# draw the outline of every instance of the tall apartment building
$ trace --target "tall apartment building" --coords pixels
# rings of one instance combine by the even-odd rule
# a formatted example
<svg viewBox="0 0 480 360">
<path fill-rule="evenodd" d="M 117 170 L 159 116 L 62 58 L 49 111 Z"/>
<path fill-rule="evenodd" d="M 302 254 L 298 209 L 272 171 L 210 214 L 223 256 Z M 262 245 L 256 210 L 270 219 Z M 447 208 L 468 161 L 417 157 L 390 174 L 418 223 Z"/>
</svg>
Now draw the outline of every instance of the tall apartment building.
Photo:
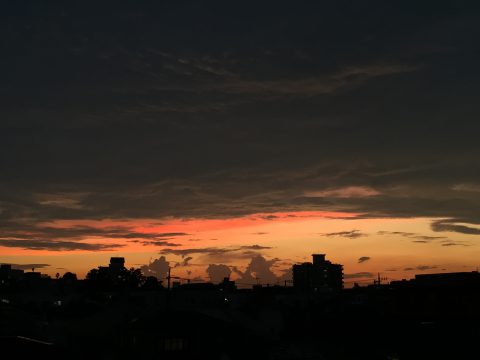
<svg viewBox="0 0 480 360">
<path fill-rule="evenodd" d="M 293 265 L 293 284 L 295 288 L 304 291 L 318 291 L 328 289 L 339 291 L 343 288 L 343 265 L 333 263 L 325 259 L 326 254 L 313 254 L 313 263 L 307 262 L 300 264 Z"/>
</svg>

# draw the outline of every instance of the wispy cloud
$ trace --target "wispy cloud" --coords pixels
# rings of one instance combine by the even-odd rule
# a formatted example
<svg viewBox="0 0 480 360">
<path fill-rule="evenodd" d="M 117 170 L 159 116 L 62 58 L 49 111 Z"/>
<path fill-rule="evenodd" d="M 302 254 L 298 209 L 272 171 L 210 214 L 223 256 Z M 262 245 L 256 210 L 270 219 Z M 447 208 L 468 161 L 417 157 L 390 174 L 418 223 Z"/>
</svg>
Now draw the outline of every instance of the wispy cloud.
<svg viewBox="0 0 480 360">
<path fill-rule="evenodd" d="M 363 233 L 358 230 L 351 230 L 349 231 L 345 231 L 328 233 L 324 233 L 320 234 L 323 236 L 330 237 L 338 237 L 353 238 L 351 239 L 367 236 L 367 234 Z"/>
<path fill-rule="evenodd" d="M 363 263 L 368 261 L 372 259 L 371 258 L 366 256 L 363 256 L 358 259 L 358 263 Z"/>
<path fill-rule="evenodd" d="M 9 264 L 11 265 L 13 269 L 25 270 L 29 270 L 33 268 L 37 269 L 41 269 L 46 268 L 51 266 L 50 264 L 38 263 L 30 263 L 28 264 Z M 59 269 L 61 268 L 56 268 Z"/>
<path fill-rule="evenodd" d="M 480 235 L 480 228 L 461 224 L 459 224 L 460 221 L 453 219 L 449 219 L 445 220 L 440 220 L 432 222 L 431 227 L 433 231 L 440 232 L 454 232 L 471 235 Z"/>
<path fill-rule="evenodd" d="M 391 235 L 404 237 L 412 239 L 416 239 L 412 242 L 423 243 L 425 243 L 430 241 L 446 239 L 448 238 L 444 236 L 433 236 L 423 235 L 415 233 L 410 232 L 394 231 L 379 231 L 378 230 L 377 235 L 385 236 L 389 236 Z"/>
<path fill-rule="evenodd" d="M 404 268 L 404 271 L 424 271 L 436 269 L 439 267 L 436 265 L 419 265 L 415 267 L 408 267 Z"/>
<path fill-rule="evenodd" d="M 0 246 L 33 250 L 67 251 L 79 250 L 94 251 L 102 251 L 118 249 L 124 246 L 123 244 L 107 243 L 87 243 L 71 241 L 61 241 L 39 240 L 29 240 L 7 239 L 0 239 Z"/>
<path fill-rule="evenodd" d="M 69 209 L 80 209 L 85 208 L 81 201 L 89 194 L 80 192 L 81 193 L 62 193 L 40 194 L 36 194 L 36 196 L 38 203 L 43 206 L 51 206 Z"/>
<path fill-rule="evenodd" d="M 452 187 L 452 190 L 462 192 L 480 192 L 480 184 L 470 183 L 468 184 L 457 184 Z"/>
<path fill-rule="evenodd" d="M 177 237 L 181 237 L 189 234 L 180 232 L 146 233 L 132 231 L 130 227 L 115 227 L 99 228 L 88 226 L 80 226 L 76 225 L 67 227 L 56 227 L 37 224 L 33 226 L 23 226 L 13 230 L 6 229 L 0 230 L 0 246 L 23 249 L 36 250 L 68 251 L 81 250 L 89 251 L 102 250 L 111 250 L 125 246 L 125 243 L 119 243 L 120 239 L 129 242 L 140 243 L 146 246 L 166 246 L 173 247 L 178 245 L 167 240 Z M 97 242 L 93 243 L 92 238 Z"/>
<path fill-rule="evenodd" d="M 375 276 L 373 273 L 369 272 L 358 272 L 356 273 L 344 274 L 344 279 L 348 280 L 351 279 L 369 279 L 374 277 Z"/>
<path fill-rule="evenodd" d="M 183 258 L 194 254 L 198 254 L 206 256 L 206 260 L 220 260 L 226 262 L 235 259 L 243 259 L 250 258 L 253 256 L 259 255 L 261 251 L 273 249 L 272 247 L 255 244 L 256 245 L 250 245 L 226 247 L 214 247 L 198 248 L 176 249 L 162 249 L 159 253 L 166 255 L 175 255 L 183 257 Z"/>
<path fill-rule="evenodd" d="M 318 197 L 347 198 L 366 198 L 382 194 L 380 192 L 370 187 L 366 186 L 349 186 L 349 187 L 329 189 L 325 190 L 313 191 L 309 191 L 304 194 L 307 197 Z"/>
</svg>

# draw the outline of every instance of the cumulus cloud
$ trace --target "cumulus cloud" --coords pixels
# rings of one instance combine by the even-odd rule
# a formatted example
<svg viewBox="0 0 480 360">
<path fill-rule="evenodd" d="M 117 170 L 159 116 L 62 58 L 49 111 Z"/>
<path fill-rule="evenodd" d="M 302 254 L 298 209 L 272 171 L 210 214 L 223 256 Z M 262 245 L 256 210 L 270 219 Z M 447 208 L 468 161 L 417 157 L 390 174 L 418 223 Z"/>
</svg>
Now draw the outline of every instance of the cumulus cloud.
<svg viewBox="0 0 480 360">
<path fill-rule="evenodd" d="M 190 265 L 189 261 L 193 260 L 193 257 L 186 257 L 182 259 L 182 262 L 177 262 L 175 265 L 175 267 L 185 267 Z"/>
<path fill-rule="evenodd" d="M 166 260 L 165 256 L 160 256 L 159 258 L 152 261 L 150 261 L 148 265 L 144 265 L 140 268 L 142 272 L 145 276 L 153 276 L 160 280 L 165 280 L 167 277 L 170 265 L 170 262 Z"/>
<path fill-rule="evenodd" d="M 271 267 L 278 261 L 277 259 L 267 260 L 262 255 L 258 255 L 253 257 L 244 272 L 240 270 L 236 267 L 232 267 L 232 270 L 240 277 L 239 282 L 243 282 L 249 284 L 254 284 L 258 282 L 265 284 L 275 284 L 279 280 L 276 275 L 272 272 Z"/>
<path fill-rule="evenodd" d="M 222 282 L 224 278 L 229 278 L 232 272 L 229 266 L 222 264 L 210 264 L 207 268 L 206 270 L 209 278 L 212 283 L 218 283 Z"/>
</svg>

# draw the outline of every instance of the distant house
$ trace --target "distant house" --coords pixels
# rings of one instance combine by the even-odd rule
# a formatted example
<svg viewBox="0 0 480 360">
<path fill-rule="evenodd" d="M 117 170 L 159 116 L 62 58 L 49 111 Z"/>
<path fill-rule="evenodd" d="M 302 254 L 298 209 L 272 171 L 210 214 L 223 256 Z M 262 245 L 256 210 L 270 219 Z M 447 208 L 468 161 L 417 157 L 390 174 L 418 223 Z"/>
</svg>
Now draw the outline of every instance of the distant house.
<svg viewBox="0 0 480 360">
<path fill-rule="evenodd" d="M 313 254 L 313 263 L 308 262 L 293 265 L 293 282 L 294 288 L 304 291 L 311 291 L 332 290 L 337 291 L 343 289 L 343 265 L 333 263 L 325 259 L 326 254 Z"/>
</svg>

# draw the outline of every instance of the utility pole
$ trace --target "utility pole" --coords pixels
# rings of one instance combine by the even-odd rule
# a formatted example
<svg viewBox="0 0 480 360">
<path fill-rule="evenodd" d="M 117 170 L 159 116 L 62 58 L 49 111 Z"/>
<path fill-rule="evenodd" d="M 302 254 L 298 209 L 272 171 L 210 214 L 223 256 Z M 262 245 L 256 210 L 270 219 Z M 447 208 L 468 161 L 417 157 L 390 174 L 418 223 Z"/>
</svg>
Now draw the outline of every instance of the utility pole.
<svg viewBox="0 0 480 360">
<path fill-rule="evenodd" d="M 171 273 L 171 267 L 169 267 L 168 272 L 168 278 L 167 276 L 168 283 L 167 281 L 168 286 L 167 287 L 168 291 L 170 291 L 170 287 Z"/>
<path fill-rule="evenodd" d="M 166 308 L 167 312 L 169 311 L 170 307 L 170 299 L 171 295 L 170 290 L 171 270 L 171 267 L 169 267 L 168 271 L 167 282 L 167 286 L 166 303 Z"/>
</svg>

